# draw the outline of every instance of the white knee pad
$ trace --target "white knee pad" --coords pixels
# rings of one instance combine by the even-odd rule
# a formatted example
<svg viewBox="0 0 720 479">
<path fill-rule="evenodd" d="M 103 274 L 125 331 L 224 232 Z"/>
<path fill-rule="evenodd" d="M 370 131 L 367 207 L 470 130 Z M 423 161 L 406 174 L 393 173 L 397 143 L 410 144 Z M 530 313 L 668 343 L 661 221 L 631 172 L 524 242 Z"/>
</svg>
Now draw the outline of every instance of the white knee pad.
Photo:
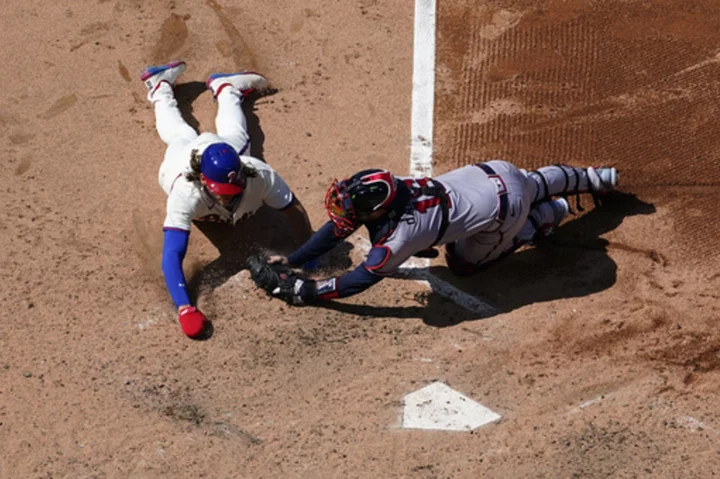
<svg viewBox="0 0 720 479">
<path fill-rule="evenodd" d="M 517 241 L 523 244 L 530 243 L 537 234 L 548 236 L 554 232 L 557 227 L 568 215 L 570 210 L 568 202 L 565 198 L 559 198 L 554 200 L 542 202 L 533 207 L 526 222 L 517 237 Z"/>
</svg>

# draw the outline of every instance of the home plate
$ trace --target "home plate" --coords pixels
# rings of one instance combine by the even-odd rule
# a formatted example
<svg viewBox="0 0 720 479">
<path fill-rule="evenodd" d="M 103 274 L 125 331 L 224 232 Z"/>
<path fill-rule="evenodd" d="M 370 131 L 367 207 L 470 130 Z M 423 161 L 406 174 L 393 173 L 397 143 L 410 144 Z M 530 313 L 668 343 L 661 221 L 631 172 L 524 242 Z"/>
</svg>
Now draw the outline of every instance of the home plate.
<svg viewBox="0 0 720 479">
<path fill-rule="evenodd" d="M 402 427 L 406 429 L 420 429 L 458 431 L 468 431 L 498 420 L 501 416 L 439 381 L 431 384 L 405 396 Z"/>
</svg>

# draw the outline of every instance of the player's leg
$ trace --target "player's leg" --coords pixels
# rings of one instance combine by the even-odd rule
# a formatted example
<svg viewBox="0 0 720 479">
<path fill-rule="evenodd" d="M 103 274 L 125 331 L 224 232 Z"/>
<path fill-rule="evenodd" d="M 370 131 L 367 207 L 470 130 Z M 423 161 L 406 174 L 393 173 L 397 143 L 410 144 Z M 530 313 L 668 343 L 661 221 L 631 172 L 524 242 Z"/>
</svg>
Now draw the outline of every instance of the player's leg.
<svg viewBox="0 0 720 479">
<path fill-rule="evenodd" d="M 530 212 L 531 202 L 531 190 L 528 186 L 529 181 L 523 172 L 510 163 L 504 161 L 494 160 L 483 163 L 492 169 L 491 173 L 486 173 L 493 177 L 497 177 L 501 188 L 490 196 L 485 193 L 482 197 L 472 198 L 473 204 L 478 205 L 478 211 L 486 211 L 489 203 L 499 206 L 492 209 L 496 217 L 487 227 L 483 227 L 483 231 L 475 232 L 469 231 L 467 237 L 446 246 L 446 259 L 449 267 L 458 274 L 467 274 L 476 271 L 483 266 L 501 257 L 513 244 L 513 239 L 517 236 L 524 224 Z M 501 206 L 504 201 L 505 207 Z"/>
<path fill-rule="evenodd" d="M 174 179 L 187 163 L 189 158 L 188 145 L 199 136 L 196 131 L 186 123 L 182 116 L 175 98 L 173 88 L 179 75 L 185 70 L 186 66 L 184 62 L 172 62 L 164 65 L 148 67 L 141 75 L 141 80 L 145 82 L 148 92 L 147 99 L 152 103 L 154 108 L 156 129 L 160 137 L 167 145 L 163 161 L 159 169 L 158 176 L 159 183 L 164 190 L 169 193 Z"/>
<path fill-rule="evenodd" d="M 174 95 L 173 88 L 177 79 L 181 73 L 185 71 L 186 66 L 184 62 L 171 62 L 164 65 L 148 67 L 141 75 L 141 80 L 145 82 L 148 89 L 148 100 L 153 103 L 157 131 L 161 139 L 168 145 L 180 139 L 188 142 L 198 136 L 196 131 L 186 123 L 181 114 Z"/>
<path fill-rule="evenodd" d="M 607 193 L 617 185 L 617 174 L 616 169 L 603 167 L 599 168 L 581 168 L 564 165 L 546 166 L 526 174 L 532 181 L 528 183 L 532 191 L 533 202 L 541 202 L 557 195 L 565 196 L 586 193 Z"/>
<path fill-rule="evenodd" d="M 538 236 L 549 236 L 568 215 L 570 210 L 567 200 L 564 197 L 535 204 L 530 211 L 527 219 L 516 235 L 509 240 L 504 241 L 499 247 L 494 247 L 493 239 L 490 235 L 481 233 L 446 246 L 446 260 L 450 268 L 456 273 L 462 275 L 472 274 L 488 264 L 512 253 L 524 245 L 530 244 L 537 240 Z"/>
<path fill-rule="evenodd" d="M 534 204 L 526 221 L 518 234 L 515 238 L 511 249 L 513 251 L 524 245 L 531 243 L 540 236 L 548 236 L 552 234 L 563 220 L 568 216 L 570 209 L 568 202 L 565 198 L 559 198 Z"/>
<path fill-rule="evenodd" d="M 247 122 L 242 107 L 243 100 L 251 93 L 257 91 L 261 92 L 270 87 L 267 79 L 261 75 L 253 72 L 239 72 L 229 74 L 219 73 L 211 74 L 206 83 L 207 87 L 211 90 L 218 103 L 218 109 L 216 119 L 216 131 L 218 136 L 231 145 L 241 154 L 245 154 L 249 149 L 249 135 L 247 131 Z"/>
</svg>

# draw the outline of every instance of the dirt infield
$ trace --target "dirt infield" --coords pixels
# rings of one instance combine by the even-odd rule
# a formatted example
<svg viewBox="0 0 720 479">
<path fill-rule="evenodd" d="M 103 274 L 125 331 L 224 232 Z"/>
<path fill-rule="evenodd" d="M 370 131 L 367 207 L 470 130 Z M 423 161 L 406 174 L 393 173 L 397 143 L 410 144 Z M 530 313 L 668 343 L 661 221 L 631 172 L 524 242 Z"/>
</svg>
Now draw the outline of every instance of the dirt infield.
<svg viewBox="0 0 720 479">
<path fill-rule="evenodd" d="M 252 69 L 267 74 L 277 91 L 247 107 L 254 154 L 268 162 L 288 180 L 318 228 L 326 218 L 321 204 L 330 180 L 378 165 L 405 175 L 409 166 L 413 52 L 413 4 L 383 0 L 232 3 L 124 0 L 88 3 L 9 0 L 0 21 L 5 40 L 1 48 L 8 69 L 0 105 L 0 139 L 7 153 L 0 191 L 5 207 L 0 215 L 4 327 L 0 336 L 0 477 L 241 477 L 246 478 L 709 477 L 719 473 L 720 409 L 715 398 L 720 382 L 718 219 L 720 139 L 715 130 L 720 110 L 720 14 L 714 1 L 563 1 L 459 0 L 438 3 L 434 155 L 435 173 L 480 160 L 503 158 L 529 169 L 557 162 L 616 166 L 622 187 L 598 209 L 588 199 L 547 244 L 518 253 L 474 278 L 455 278 L 436 260 L 430 273 L 496 308 L 499 313 L 484 318 L 410 280 L 394 277 L 366 294 L 319 307 L 291 308 L 254 290 L 239 266 L 260 244 L 282 251 L 290 248 L 281 219 L 265 210 L 223 237 L 211 228 L 193 231 L 185 265 L 214 330 L 207 341 L 190 341 L 182 335 L 160 271 L 165 196 L 156 181 L 163 150 L 138 73 L 147 65 L 181 58 L 189 63 L 176 92 L 185 116 L 200 131 L 212 130 L 215 106 L 203 83 L 210 72 Z M 399 425 L 403 395 L 440 380 L 502 415 L 501 421 L 467 433 L 404 431 Z M 361 248 L 348 245 L 323 264 L 328 275 L 361 260 Z"/>
</svg>

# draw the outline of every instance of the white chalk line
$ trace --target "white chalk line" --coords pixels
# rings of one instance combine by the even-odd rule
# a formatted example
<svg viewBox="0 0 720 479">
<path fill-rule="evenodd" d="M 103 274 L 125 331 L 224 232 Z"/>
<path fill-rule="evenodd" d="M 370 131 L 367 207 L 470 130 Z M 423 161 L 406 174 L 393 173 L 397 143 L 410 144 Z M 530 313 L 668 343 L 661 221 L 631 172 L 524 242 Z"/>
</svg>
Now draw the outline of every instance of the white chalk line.
<svg viewBox="0 0 720 479">
<path fill-rule="evenodd" d="M 427 259 L 420 260 L 416 258 L 412 258 L 403 264 L 398 270 L 398 274 L 416 282 L 424 285 L 429 289 L 438 294 L 451 300 L 465 309 L 482 317 L 488 317 L 497 314 L 497 310 L 493 307 L 474 296 L 464 292 L 447 282 L 430 273 L 427 263 Z M 368 240 L 355 234 L 356 242 L 363 254 L 367 254 L 372 246 Z"/>
<path fill-rule="evenodd" d="M 413 84 L 412 97 L 410 175 L 414 177 L 432 177 L 433 131 L 435 90 L 436 18 L 436 0 L 415 0 L 414 37 Z M 429 272 L 430 261 L 426 259 L 417 259 L 413 258 L 404 264 L 397 272 L 424 285 L 472 312 L 486 317 L 497 313 L 492 306 L 440 279 Z M 364 239 L 363 248 L 367 251 L 372 246 Z"/>
<path fill-rule="evenodd" d="M 427 177 L 432 176 L 433 125 L 434 111 L 435 57 L 436 0 L 416 0 L 414 26 L 414 50 L 411 128 L 411 145 L 410 174 L 414 177 Z"/>
</svg>

